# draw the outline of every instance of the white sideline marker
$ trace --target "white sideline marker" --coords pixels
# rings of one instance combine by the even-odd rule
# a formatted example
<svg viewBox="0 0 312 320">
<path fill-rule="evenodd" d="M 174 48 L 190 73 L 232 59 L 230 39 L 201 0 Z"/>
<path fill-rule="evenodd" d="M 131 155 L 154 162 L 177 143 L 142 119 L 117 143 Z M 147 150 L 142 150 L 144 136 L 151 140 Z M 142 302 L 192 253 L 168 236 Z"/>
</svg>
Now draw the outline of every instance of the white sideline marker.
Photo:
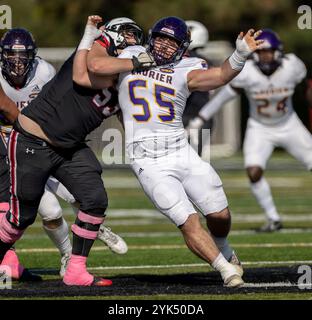
<svg viewBox="0 0 312 320">
<path fill-rule="evenodd" d="M 276 282 L 272 283 L 246 283 L 241 287 L 244 288 L 258 288 L 279 287 L 298 287 L 298 284 L 294 283 L 286 282 Z M 300 284 L 300 289 L 311 289 L 311 284 L 307 283 L 308 284 Z"/>
</svg>

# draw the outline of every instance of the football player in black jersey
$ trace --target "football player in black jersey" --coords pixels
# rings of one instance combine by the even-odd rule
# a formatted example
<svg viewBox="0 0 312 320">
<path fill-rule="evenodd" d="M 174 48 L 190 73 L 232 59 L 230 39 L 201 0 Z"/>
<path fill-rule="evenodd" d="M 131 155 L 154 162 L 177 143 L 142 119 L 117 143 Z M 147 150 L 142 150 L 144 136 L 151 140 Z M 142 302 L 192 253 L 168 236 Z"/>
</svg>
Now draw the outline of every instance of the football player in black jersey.
<svg viewBox="0 0 312 320">
<path fill-rule="evenodd" d="M 65 284 L 88 286 L 92 285 L 107 286 L 113 283 L 108 279 L 96 279 L 86 270 L 86 261 L 101 224 L 103 222 L 107 205 L 107 196 L 101 177 L 102 169 L 100 164 L 91 150 L 85 143 L 86 136 L 101 124 L 104 119 L 118 111 L 117 102 L 117 96 L 114 91 L 110 89 L 106 90 L 88 89 L 76 84 L 72 77 L 74 54 L 64 64 L 55 77 L 46 84 L 38 96 L 22 111 L 14 125 L 14 129 L 11 134 L 8 153 L 12 178 L 11 210 L 0 218 L 0 261 L 6 252 L 22 235 L 27 227 L 34 222 L 41 197 L 48 177 L 52 175 L 60 181 L 73 195 L 80 205 L 78 215 L 72 227 L 73 235 L 73 251 L 63 280 Z M 126 70 L 141 69 L 154 63 L 147 55 L 132 59 L 124 59 Z M 79 46 L 90 48 L 97 35 L 92 34 L 88 41 L 81 42 Z M 112 81 L 104 79 L 100 87 L 109 87 Z M 8 105 L 3 108 L 1 103 L 1 110 L 7 111 Z M 91 32 L 86 28 L 85 33 Z"/>
</svg>

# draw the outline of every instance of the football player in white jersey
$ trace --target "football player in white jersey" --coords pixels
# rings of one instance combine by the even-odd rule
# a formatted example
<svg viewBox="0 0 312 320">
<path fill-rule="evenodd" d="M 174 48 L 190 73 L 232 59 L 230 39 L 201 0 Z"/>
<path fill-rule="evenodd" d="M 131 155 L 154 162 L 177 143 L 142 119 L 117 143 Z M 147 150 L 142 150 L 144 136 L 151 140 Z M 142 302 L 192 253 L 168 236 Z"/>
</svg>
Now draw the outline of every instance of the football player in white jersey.
<svg viewBox="0 0 312 320">
<path fill-rule="evenodd" d="M 199 117 L 195 118 L 188 128 L 200 128 L 204 120 L 210 119 L 226 102 L 236 97 L 239 93 L 238 89 L 244 89 L 249 101 L 249 116 L 243 148 L 245 166 L 250 182 L 251 189 L 258 202 L 265 212 L 267 221 L 258 231 L 263 232 L 272 232 L 282 228 L 281 219 L 274 204 L 269 184 L 263 175 L 267 162 L 275 147 L 282 147 L 305 165 L 308 169 L 312 171 L 312 136 L 304 126 L 294 111 L 292 103 L 292 98 L 296 85 L 306 77 L 306 68 L 303 62 L 294 54 L 284 54 L 282 44 L 277 34 L 268 28 L 258 38 L 264 40 L 265 49 L 254 52 L 251 59 L 247 61 L 243 70 L 232 82 L 220 90 L 199 112 Z"/>
<path fill-rule="evenodd" d="M 152 28 L 147 50 L 139 45 L 125 48 L 119 57 L 120 74 L 117 87 L 119 91 L 119 102 L 122 110 L 126 136 L 126 145 L 132 168 L 146 193 L 160 211 L 179 227 L 190 250 L 209 263 L 220 272 L 225 285 L 231 287 L 243 286 L 241 265 L 226 239 L 230 229 L 231 220 L 226 197 L 219 177 L 212 167 L 201 159 L 187 142 L 184 132 L 182 116 L 186 101 L 192 91 L 207 91 L 226 84 L 236 76 L 243 67 L 248 56 L 260 47 L 263 41 L 254 39 L 262 32 L 248 31 L 246 35 L 241 32 L 237 39 L 237 48 L 231 57 L 223 63 L 221 67 L 207 70 L 206 62 L 198 58 L 183 57 L 189 45 L 189 31 L 184 21 L 176 17 L 168 17 L 158 21 Z M 89 76 L 87 68 L 87 56 L 90 45 L 92 17 L 76 54 L 74 66 L 73 79 L 81 85 L 99 87 L 107 84 L 107 78 L 102 81 Z M 140 71 L 141 66 L 146 64 L 150 54 L 158 66 L 145 71 Z M 193 204 L 197 206 L 205 217 L 210 233 L 201 226 L 199 217 Z M 99 70 L 99 74 L 105 74 L 105 70 Z M 99 22 L 95 16 L 92 22 Z M 86 71 L 84 76 L 82 70 Z"/>
<path fill-rule="evenodd" d="M 54 77 L 55 73 L 54 67 L 44 60 L 36 56 L 37 48 L 31 33 L 24 29 L 16 28 L 7 32 L 3 37 L 1 43 L 1 57 L 0 84 L 6 96 L 15 102 L 20 111 L 27 106 L 29 102 L 35 98 L 47 82 Z M 62 216 L 62 209 L 56 195 L 72 205 L 75 212 L 75 199 L 59 181 L 51 176 L 46 185 L 44 194 L 41 200 L 38 212 L 43 220 L 43 227 L 50 238 L 59 250 L 62 257 L 61 262 L 60 276 L 64 275 L 67 263 L 69 259 L 72 248 L 69 237 L 69 232 L 67 222 Z M 102 225 L 97 238 L 101 239 L 114 253 L 123 254 L 127 252 L 127 245 L 121 237 L 115 234 L 108 228 Z M 16 261 L 15 265 L 19 264 L 14 251 L 9 250 L 4 259 L 3 263 Z M 0 123 L 0 130 L 8 137 L 12 127 L 6 123 Z M 5 207 L 7 212 L 8 208 L 7 203 L 9 200 L 0 198 L 0 210 Z M 30 149 L 25 151 L 27 154 L 35 151 Z M 10 175 L 8 171 L 6 175 Z"/>
</svg>

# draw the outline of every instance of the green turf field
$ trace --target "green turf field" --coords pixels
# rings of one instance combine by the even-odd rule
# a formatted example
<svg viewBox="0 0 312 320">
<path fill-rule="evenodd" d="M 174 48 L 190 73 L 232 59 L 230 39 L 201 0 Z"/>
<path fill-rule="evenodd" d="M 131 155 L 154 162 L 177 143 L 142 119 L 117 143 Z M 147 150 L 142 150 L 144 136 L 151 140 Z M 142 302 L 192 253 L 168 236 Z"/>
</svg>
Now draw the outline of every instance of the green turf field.
<svg viewBox="0 0 312 320">
<path fill-rule="evenodd" d="M 135 178 L 129 170 L 105 170 L 104 179 L 109 198 L 109 208 L 106 222 L 114 231 L 124 237 L 130 249 L 126 255 L 120 256 L 112 253 L 97 240 L 89 260 L 89 267 L 93 273 L 107 277 L 116 277 L 126 275 L 176 275 L 188 273 L 200 273 L 209 272 L 213 270 L 201 260 L 193 255 L 186 247 L 177 229 L 159 213 L 155 211 L 153 206 L 141 190 Z M 283 216 L 285 229 L 281 232 L 270 234 L 257 234 L 252 231 L 264 222 L 264 217 L 261 210 L 250 192 L 247 179 L 243 170 L 217 170 L 223 181 L 225 190 L 227 194 L 233 218 L 233 226 L 230 241 L 244 264 L 246 268 L 253 268 L 279 266 L 290 266 L 302 264 L 312 264 L 312 216 L 311 212 L 312 200 L 311 194 L 312 186 L 311 174 L 298 166 L 292 169 L 278 170 L 268 170 L 266 176 L 271 185 L 275 201 L 279 211 Z M 22 240 L 18 242 L 16 246 L 22 263 L 30 268 L 47 269 L 59 269 L 60 258 L 56 250 L 42 230 L 41 222 L 38 217 L 35 224 L 27 230 Z M 294 293 L 259 293 L 243 294 L 239 293 L 227 294 L 163 294 L 148 296 L 98 296 L 94 299 L 231 299 L 311 299 L 311 290 Z M 64 203 L 64 214 L 67 221 L 72 224 L 74 217 L 70 208 Z M 44 275 L 44 279 L 58 279 L 57 275 Z M 289 160 L 290 166 L 294 162 L 286 158 L 285 163 Z"/>
</svg>

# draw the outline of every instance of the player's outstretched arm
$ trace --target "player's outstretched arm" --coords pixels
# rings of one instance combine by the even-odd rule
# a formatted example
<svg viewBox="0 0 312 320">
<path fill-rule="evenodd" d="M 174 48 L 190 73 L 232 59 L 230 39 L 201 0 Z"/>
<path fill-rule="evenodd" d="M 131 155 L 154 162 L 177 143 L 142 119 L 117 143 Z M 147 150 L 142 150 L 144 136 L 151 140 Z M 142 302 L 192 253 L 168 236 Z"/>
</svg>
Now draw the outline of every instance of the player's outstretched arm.
<svg viewBox="0 0 312 320">
<path fill-rule="evenodd" d="M 236 41 L 236 49 L 230 58 L 225 61 L 221 66 L 217 68 L 213 68 L 206 70 L 194 70 L 188 73 L 188 86 L 191 91 L 206 91 L 210 90 L 215 89 L 226 84 L 239 74 L 239 73 L 243 68 L 246 61 L 249 55 L 253 52 L 261 48 L 263 41 L 255 39 L 260 35 L 261 31 L 256 32 L 251 28 L 244 37 L 243 31 L 240 33 Z"/>
<path fill-rule="evenodd" d="M 113 75 L 134 70 L 139 71 L 147 69 L 156 66 L 154 59 L 151 55 L 145 52 L 141 53 L 138 57 L 132 57 L 132 59 L 127 58 L 119 59 L 108 54 L 108 49 L 96 42 L 94 42 L 91 49 L 88 53 L 87 64 L 88 70 L 92 73 L 96 75 Z M 108 46 L 113 46 L 114 44 L 107 43 Z"/>
<path fill-rule="evenodd" d="M 13 123 L 17 118 L 19 113 L 16 103 L 13 102 L 5 93 L 0 84 L 0 112 L 6 119 L 9 123 Z"/>
<path fill-rule="evenodd" d="M 86 26 L 84 35 L 78 47 L 74 58 L 73 69 L 73 81 L 81 86 L 98 89 L 101 89 L 109 87 L 113 85 L 114 77 L 110 76 L 97 76 L 92 74 L 88 71 L 87 64 L 87 57 L 89 49 L 94 41 L 102 32 L 97 28 L 97 24 L 102 21 L 102 18 L 96 15 L 88 17 L 87 25 Z"/>
<path fill-rule="evenodd" d="M 115 57 L 109 56 L 106 49 L 100 45 L 95 41 L 88 54 L 87 61 L 87 66 L 89 71 L 97 75 L 112 75 L 133 70 L 133 64 L 131 59 L 118 59 Z"/>
<path fill-rule="evenodd" d="M 126 58 L 120 59 L 116 57 L 109 56 L 105 48 L 101 48 L 99 44 L 94 43 L 88 55 L 87 64 L 89 71 L 96 75 L 113 75 L 125 72 L 136 71 L 142 71 L 156 66 L 154 59 L 151 55 L 145 52 L 140 53 L 136 58 L 134 55 L 132 59 Z"/>
</svg>

